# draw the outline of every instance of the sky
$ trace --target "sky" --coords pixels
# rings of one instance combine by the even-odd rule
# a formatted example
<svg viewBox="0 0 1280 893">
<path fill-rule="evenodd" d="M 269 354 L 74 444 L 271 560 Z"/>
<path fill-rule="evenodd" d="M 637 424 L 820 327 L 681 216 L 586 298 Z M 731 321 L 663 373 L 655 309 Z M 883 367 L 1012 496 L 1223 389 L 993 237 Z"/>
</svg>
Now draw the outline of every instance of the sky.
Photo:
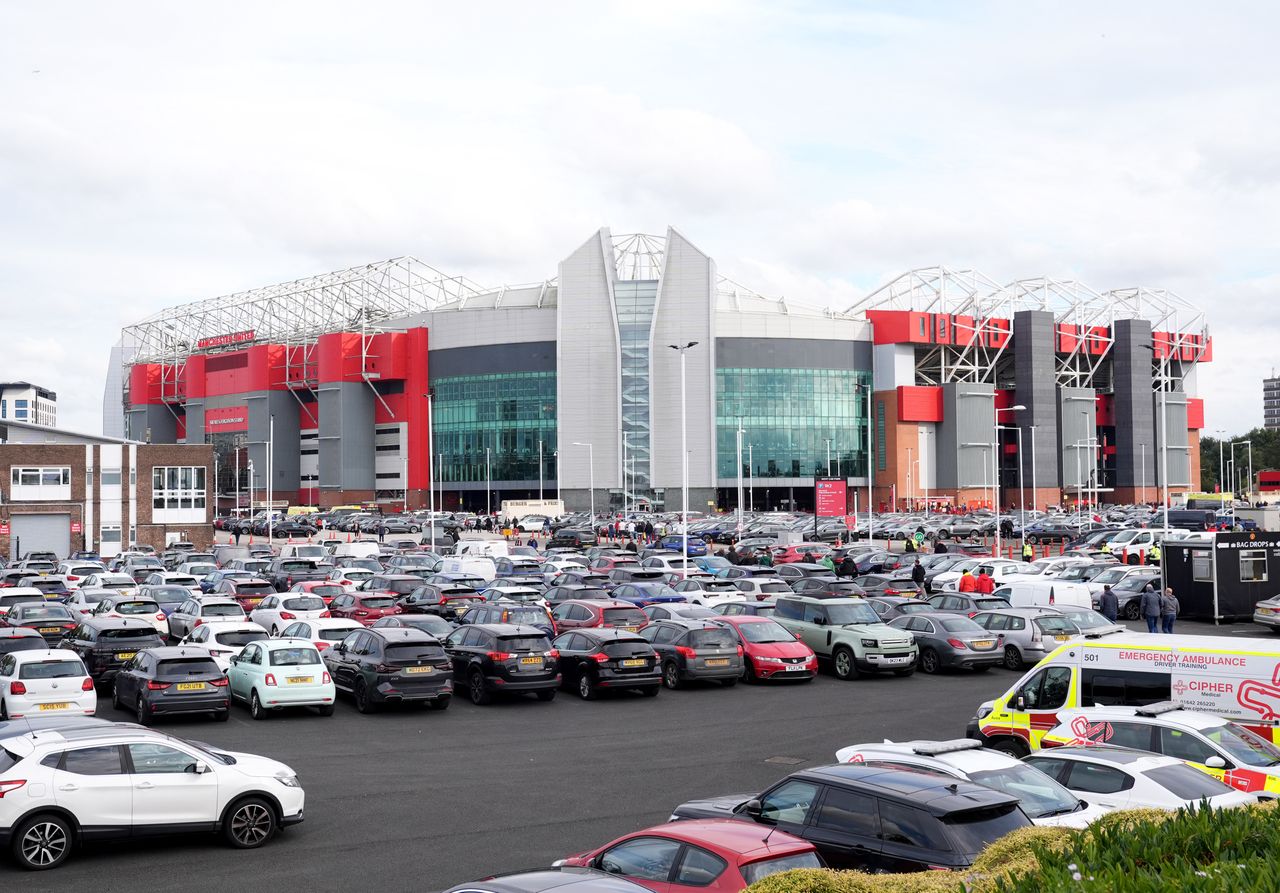
<svg viewBox="0 0 1280 893">
<path fill-rule="evenodd" d="M 1240 433 L 1262 423 L 1260 378 L 1272 369 L 1280 336 L 1280 273 L 1273 258 L 1280 239 L 1280 68 L 1273 63 L 1280 10 L 1275 4 L 1178 2 L 840 3 L 722 0 L 467 3 L 379 2 L 0 2 L 0 380 L 32 380 L 59 392 L 59 426 L 97 433 L 109 349 L 122 327 L 162 308 L 406 254 L 485 285 L 540 280 L 595 230 L 662 233 L 670 223 L 716 259 L 720 272 L 763 294 L 843 309 L 905 270 L 941 265 L 979 270 L 1000 284 L 1037 275 L 1079 281 L 1098 291 L 1138 286 L 1171 290 L 1205 311 L 1215 358 L 1198 373 L 1208 429 Z"/>
</svg>

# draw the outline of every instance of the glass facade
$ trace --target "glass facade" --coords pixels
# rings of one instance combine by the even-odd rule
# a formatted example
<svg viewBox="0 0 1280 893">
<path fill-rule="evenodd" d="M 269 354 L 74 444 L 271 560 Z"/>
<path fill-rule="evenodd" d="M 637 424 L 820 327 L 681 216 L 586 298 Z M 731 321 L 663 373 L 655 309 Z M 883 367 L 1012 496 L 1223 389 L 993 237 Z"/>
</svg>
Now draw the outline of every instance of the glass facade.
<svg viewBox="0 0 1280 893">
<path fill-rule="evenodd" d="M 548 482 L 556 479 L 556 373 L 550 371 L 503 373 L 439 378 L 433 381 L 435 392 L 433 412 L 435 450 L 440 459 L 439 470 L 443 483 L 486 482 L 486 452 L 488 448 L 489 477 L 493 482 L 539 480 L 539 439 L 542 443 L 542 478 Z"/>
<path fill-rule="evenodd" d="M 717 406 L 717 477 L 736 480 L 736 434 L 740 421 L 743 431 L 743 477 L 748 476 L 748 456 L 757 479 L 825 476 L 829 472 L 838 477 L 865 477 L 867 472 L 867 390 L 871 385 L 870 372 L 855 370 L 722 368 L 716 372 Z"/>
<path fill-rule="evenodd" d="M 651 489 L 650 462 L 651 453 L 650 394 L 650 341 L 658 284 L 656 280 L 617 281 L 614 288 L 618 321 L 621 358 L 621 422 L 626 455 L 624 472 L 630 490 L 637 495 L 647 495 Z"/>
</svg>

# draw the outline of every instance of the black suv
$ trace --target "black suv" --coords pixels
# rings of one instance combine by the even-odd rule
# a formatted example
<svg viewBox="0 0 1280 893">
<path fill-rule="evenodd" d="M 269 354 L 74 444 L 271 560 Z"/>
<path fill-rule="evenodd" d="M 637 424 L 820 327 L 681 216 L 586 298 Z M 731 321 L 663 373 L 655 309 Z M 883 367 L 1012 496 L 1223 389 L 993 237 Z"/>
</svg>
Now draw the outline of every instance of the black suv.
<svg viewBox="0 0 1280 893">
<path fill-rule="evenodd" d="M 532 626 L 503 623 L 471 623 L 453 632 L 446 641 L 445 648 L 451 660 L 455 684 L 465 684 L 469 697 L 475 705 L 489 704 L 493 694 L 505 692 L 520 693 L 532 691 L 540 701 L 553 701 L 561 681 L 558 656 L 553 650 L 546 631 Z"/>
<path fill-rule="evenodd" d="M 80 656 L 95 684 L 111 680 L 138 651 L 162 646 L 164 642 L 154 626 L 146 621 L 130 618 L 86 617 L 62 639 L 59 647 L 70 649 Z"/>
<path fill-rule="evenodd" d="M 597 544 L 598 538 L 594 531 L 590 530 L 567 528 L 561 528 L 554 533 L 548 544 L 548 548 L 563 547 L 584 549 Z"/>
<path fill-rule="evenodd" d="M 117 710 L 134 710 L 139 724 L 148 725 L 156 715 L 211 713 L 216 720 L 225 721 L 229 718 L 229 690 L 227 677 L 205 648 L 187 646 L 171 646 L 154 648 L 136 653 L 116 674 L 112 691 L 112 704 Z"/>
<path fill-rule="evenodd" d="M 1016 797 L 952 776 L 921 769 L 850 763 L 798 771 L 755 797 L 729 796 L 688 802 L 675 808 L 672 819 L 731 818 L 772 826 L 812 842 L 829 867 L 874 872 L 914 872 L 940 868 L 961 869 L 970 865 L 986 846 L 1007 833 L 1031 825 Z"/>
<path fill-rule="evenodd" d="M 861 586 L 850 580 L 834 580 L 824 577 L 806 577 L 795 580 L 791 585 L 792 590 L 798 594 L 815 597 L 860 597 L 864 595 L 864 591 Z"/>
<path fill-rule="evenodd" d="M 323 652 L 323 658 L 337 690 L 351 692 L 359 712 L 369 713 L 388 702 L 418 703 L 439 711 L 447 708 L 452 696 L 451 663 L 438 639 L 417 629 L 381 627 L 354 631 L 339 643 Z"/>
<path fill-rule="evenodd" d="M 551 644 L 559 652 L 563 686 L 576 690 L 581 698 L 588 700 L 595 698 L 601 688 L 618 689 L 637 689 L 647 696 L 656 696 L 660 691 L 662 680 L 659 662 L 653 647 L 638 634 L 622 629 L 606 628 L 579 628 L 560 635 Z"/>
</svg>

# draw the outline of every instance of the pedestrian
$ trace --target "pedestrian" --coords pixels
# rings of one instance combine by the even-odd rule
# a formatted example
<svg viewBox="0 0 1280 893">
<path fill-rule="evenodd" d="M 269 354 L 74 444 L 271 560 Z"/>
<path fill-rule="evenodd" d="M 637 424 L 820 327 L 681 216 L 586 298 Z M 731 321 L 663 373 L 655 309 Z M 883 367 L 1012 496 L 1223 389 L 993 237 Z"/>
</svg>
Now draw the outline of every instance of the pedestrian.
<svg viewBox="0 0 1280 893">
<path fill-rule="evenodd" d="M 995 588 L 993 579 L 984 566 L 981 570 L 976 579 L 976 592 L 980 594 L 992 594 Z"/>
<path fill-rule="evenodd" d="M 1140 604 L 1140 612 L 1146 621 L 1149 633 L 1156 633 L 1158 624 L 1162 613 L 1162 600 L 1160 594 L 1152 589 L 1147 589 L 1142 592 Z"/>
<path fill-rule="evenodd" d="M 1034 558 L 1034 547 L 1028 542 L 1024 541 L 1021 550 L 1022 560 L 1026 562 L 1031 562 Z"/>
<path fill-rule="evenodd" d="M 1157 543 L 1152 545 L 1151 550 L 1147 553 L 1146 562 L 1149 565 L 1159 565 L 1161 561 L 1161 550 L 1160 545 Z"/>
<path fill-rule="evenodd" d="M 845 553 L 837 571 L 839 577 L 852 579 L 858 575 L 856 563 L 850 554 Z"/>
<path fill-rule="evenodd" d="M 1014 535 L 1014 525 L 1011 518 L 1006 517 L 1001 519 L 1001 530 L 1002 536 L 1006 539 L 1012 539 Z"/>
<path fill-rule="evenodd" d="M 945 542 L 940 539 L 935 541 L 933 552 L 936 554 L 944 554 L 948 552 Z"/>
<path fill-rule="evenodd" d="M 969 569 L 963 571 L 958 583 L 957 590 L 962 593 L 972 593 L 977 591 L 977 581 Z"/>
<path fill-rule="evenodd" d="M 632 553 L 637 553 L 638 551 L 636 543 L 634 540 L 628 540 L 628 541 L 624 549 Z"/>
<path fill-rule="evenodd" d="M 1119 608 L 1118 598 L 1113 591 L 1109 584 L 1105 586 L 1099 600 L 1099 612 L 1110 621 L 1115 622 L 1118 620 Z"/>
<path fill-rule="evenodd" d="M 818 563 L 822 565 L 834 573 L 835 569 L 835 564 L 830 552 L 821 558 Z"/>
<path fill-rule="evenodd" d="M 1180 610 L 1180 605 L 1172 588 L 1166 588 L 1163 595 L 1160 599 L 1161 616 L 1162 620 L 1161 633 L 1172 634 L 1175 620 Z"/>
<path fill-rule="evenodd" d="M 811 564 L 815 563 L 815 557 L 811 551 L 807 551 L 802 555 L 802 560 L 804 563 Z"/>
<path fill-rule="evenodd" d="M 772 555 L 768 548 L 761 548 L 758 558 L 758 562 L 759 566 L 768 568 L 773 566 L 774 562 L 773 561 Z"/>
<path fill-rule="evenodd" d="M 242 533 L 240 525 L 237 523 L 233 528 L 233 535 L 235 544 L 238 545 L 240 542 L 241 535 Z"/>
<path fill-rule="evenodd" d="M 385 541 L 386 530 L 386 526 L 384 522 L 380 522 L 378 526 L 378 539 L 380 543 Z"/>
<path fill-rule="evenodd" d="M 905 541 L 905 553 L 913 553 L 917 552 L 914 537 L 908 536 Z"/>
<path fill-rule="evenodd" d="M 926 579 L 926 571 L 919 558 L 917 557 L 912 567 L 911 574 L 912 581 L 918 586 L 923 586 Z"/>
<path fill-rule="evenodd" d="M 527 545 L 536 551 L 539 545 L 535 536 L 531 536 L 528 541 Z"/>
<path fill-rule="evenodd" d="M 731 565 L 737 565 L 741 563 L 742 557 L 734 545 L 730 545 L 729 549 L 726 552 L 724 557 L 729 561 Z"/>
</svg>

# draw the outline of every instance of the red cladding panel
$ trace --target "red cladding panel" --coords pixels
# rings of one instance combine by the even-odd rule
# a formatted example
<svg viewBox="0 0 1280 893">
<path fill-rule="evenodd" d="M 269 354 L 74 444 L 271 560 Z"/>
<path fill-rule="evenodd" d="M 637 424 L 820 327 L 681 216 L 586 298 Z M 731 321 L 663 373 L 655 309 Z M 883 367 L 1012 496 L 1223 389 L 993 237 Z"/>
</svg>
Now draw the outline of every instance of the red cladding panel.
<svg viewBox="0 0 1280 893">
<path fill-rule="evenodd" d="M 1189 430 L 1200 430 L 1204 428 L 1204 402 L 1203 398 L 1188 398 L 1187 405 L 1187 424 Z"/>
<path fill-rule="evenodd" d="M 1213 357 L 1213 341 L 1212 337 L 1205 337 L 1204 341 L 1198 361 L 1201 362 L 1211 362 Z"/>
<path fill-rule="evenodd" d="M 300 430 L 309 430 L 318 428 L 318 421 L 319 415 L 318 402 L 299 403 L 299 426 Z"/>
<path fill-rule="evenodd" d="M 203 354 L 193 354 L 188 357 L 185 366 L 186 395 L 188 400 L 202 399 L 207 395 L 206 372 L 206 364 L 208 357 Z"/>
<path fill-rule="evenodd" d="M 406 363 L 405 356 L 407 339 L 405 333 L 395 332 L 377 334 L 370 339 L 367 361 L 367 370 L 375 380 L 400 380 L 405 378 Z"/>
<path fill-rule="evenodd" d="M 132 405 L 158 404 L 162 402 L 161 397 L 161 364 L 134 364 L 130 370 L 130 393 L 129 398 Z"/>
<path fill-rule="evenodd" d="M 909 311 L 868 310 L 866 315 L 873 325 L 873 339 L 875 344 L 885 344 L 902 343 L 911 341 Z"/>
<path fill-rule="evenodd" d="M 994 407 L 997 409 L 1008 409 L 1015 405 L 1015 401 L 1016 391 L 1005 389 L 996 389 L 994 392 Z M 1011 417 L 1005 416 L 1003 421 L 1008 422 Z"/>
<path fill-rule="evenodd" d="M 933 314 L 934 336 L 935 342 L 939 344 L 950 344 L 954 343 L 954 328 L 952 319 L 949 314 Z"/>
<path fill-rule="evenodd" d="M 205 410 L 204 429 L 206 434 L 230 432 L 243 432 L 248 430 L 248 409 L 246 404 Z"/>
<path fill-rule="evenodd" d="M 982 327 L 985 346 L 991 349 L 999 349 L 1007 346 L 1012 336 L 1012 325 L 1010 320 L 997 318 L 992 318 L 985 321 Z"/>
<path fill-rule="evenodd" d="M 1088 335 L 1088 342 L 1086 348 L 1090 354 L 1098 356 L 1104 355 L 1108 350 L 1110 346 L 1110 331 L 1108 327 L 1102 326 L 1100 327 L 1090 327 L 1087 329 Z"/>
<path fill-rule="evenodd" d="M 1114 399 L 1112 394 L 1097 394 L 1095 404 L 1096 423 L 1098 427 L 1115 426 L 1114 415 Z"/>
<path fill-rule="evenodd" d="M 897 387 L 898 422 L 941 422 L 943 418 L 943 410 L 942 389 L 938 387 L 906 386 Z"/>
<path fill-rule="evenodd" d="M 954 343 L 960 346 L 970 347 L 977 341 L 979 328 L 974 317 L 970 316 L 955 316 L 953 319 Z"/>
<path fill-rule="evenodd" d="M 405 421 L 404 407 L 406 394 L 388 394 L 375 401 L 375 424 L 386 424 L 397 423 Z"/>
<path fill-rule="evenodd" d="M 339 332 L 322 335 L 317 341 L 315 352 L 319 382 L 327 383 L 358 381 L 362 380 L 361 369 L 361 338 L 360 334 Z"/>
<path fill-rule="evenodd" d="M 1077 326 L 1068 324 L 1059 324 L 1057 327 L 1057 352 L 1062 353 L 1071 353 L 1076 350 L 1080 342 Z"/>
<path fill-rule="evenodd" d="M 404 386 L 402 418 L 406 425 L 406 441 L 409 459 L 408 486 L 411 490 L 427 490 L 431 479 L 431 458 L 428 443 L 427 395 L 430 387 L 428 364 L 428 350 L 429 332 L 427 328 L 413 328 L 404 333 Z"/>
</svg>

